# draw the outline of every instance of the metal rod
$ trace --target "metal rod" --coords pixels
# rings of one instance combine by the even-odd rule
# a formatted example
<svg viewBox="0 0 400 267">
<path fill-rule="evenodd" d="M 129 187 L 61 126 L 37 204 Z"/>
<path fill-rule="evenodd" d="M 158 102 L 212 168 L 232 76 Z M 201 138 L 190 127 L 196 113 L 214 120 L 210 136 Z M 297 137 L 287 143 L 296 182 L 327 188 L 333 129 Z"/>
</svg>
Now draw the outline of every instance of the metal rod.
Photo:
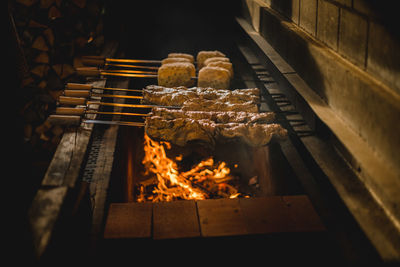
<svg viewBox="0 0 400 267">
<path fill-rule="evenodd" d="M 143 99 L 143 97 L 141 96 L 122 95 L 113 95 L 107 94 L 95 93 L 91 93 L 92 96 L 104 97 L 109 98 L 115 98 L 132 99 Z"/>
<path fill-rule="evenodd" d="M 150 108 L 157 107 L 166 108 L 179 109 L 182 107 L 174 106 L 165 106 L 155 105 L 137 104 L 133 104 L 115 103 L 100 102 L 92 101 L 87 101 L 86 104 L 88 105 L 92 105 L 92 104 L 96 105 L 111 106 L 122 107 L 141 108 Z"/>
<path fill-rule="evenodd" d="M 132 89 L 120 88 L 102 87 L 94 86 L 91 84 L 87 84 L 71 83 L 67 83 L 65 87 L 70 90 L 89 90 L 94 89 L 105 90 L 116 91 L 131 92 L 135 92 L 142 93 L 143 91 L 144 90 L 138 89 Z"/>
<path fill-rule="evenodd" d="M 104 66 L 117 67 L 128 68 L 132 68 L 145 69 L 158 70 L 159 67 L 153 66 L 146 66 L 138 65 L 122 64 L 106 63 L 105 62 Z"/>
<path fill-rule="evenodd" d="M 103 87 L 96 87 L 94 86 L 91 88 L 96 89 L 106 90 L 117 91 L 132 92 L 136 92 L 141 93 L 144 91 L 140 89 L 131 89 L 119 88 Z"/>
<path fill-rule="evenodd" d="M 98 124 L 115 125 L 128 126 L 141 127 L 145 126 L 145 123 L 138 122 L 134 122 L 116 121 L 109 121 L 97 120 L 93 120 L 83 119 L 82 122 L 90 124 Z"/>
<path fill-rule="evenodd" d="M 105 62 L 107 63 L 108 62 L 127 63 L 145 63 L 156 64 L 160 64 L 161 62 L 161 60 L 149 60 L 131 59 L 121 59 L 105 58 Z"/>
<path fill-rule="evenodd" d="M 90 110 L 86 110 L 85 113 L 88 114 L 97 114 L 112 115 L 116 115 L 133 116 L 141 116 L 146 117 L 150 115 L 147 113 L 143 114 L 139 113 L 119 112 L 112 112 L 100 111 Z"/>
<path fill-rule="evenodd" d="M 138 74 L 120 73 L 116 73 L 110 72 L 102 71 L 101 70 L 100 75 L 107 76 L 118 76 L 123 77 L 140 78 L 157 78 L 157 75 L 143 74 Z"/>
<path fill-rule="evenodd" d="M 108 70 L 104 70 L 100 71 L 100 73 L 104 71 L 104 72 L 119 73 L 137 74 L 152 74 L 157 75 L 157 72 L 152 71 L 148 71 L 132 70 L 124 70 L 120 69 L 116 70 L 110 69 L 106 69 Z"/>
<path fill-rule="evenodd" d="M 149 113 L 137 113 L 125 112 L 105 111 L 101 111 L 90 109 L 89 109 L 82 107 L 57 107 L 55 111 L 55 115 L 62 115 L 69 116 L 67 115 L 74 116 L 81 116 L 87 114 L 98 114 L 111 115 L 115 115 L 134 116 L 145 117 L 149 116 Z"/>
</svg>

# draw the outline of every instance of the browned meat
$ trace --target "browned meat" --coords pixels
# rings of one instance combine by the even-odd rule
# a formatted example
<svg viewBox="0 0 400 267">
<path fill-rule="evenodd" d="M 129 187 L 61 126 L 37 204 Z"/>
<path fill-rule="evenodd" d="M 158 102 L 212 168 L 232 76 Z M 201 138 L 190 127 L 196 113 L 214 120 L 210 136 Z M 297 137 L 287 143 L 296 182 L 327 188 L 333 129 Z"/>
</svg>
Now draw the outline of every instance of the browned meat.
<svg viewBox="0 0 400 267">
<path fill-rule="evenodd" d="M 233 122 L 238 123 L 268 123 L 272 122 L 275 118 L 275 113 L 271 112 L 259 113 L 253 113 L 241 111 L 237 112 L 231 111 L 222 112 L 224 111 L 190 111 L 178 110 L 163 108 L 153 108 L 151 113 L 148 115 L 161 117 L 167 120 L 170 120 L 178 118 L 187 118 L 197 120 L 207 119 L 216 123 L 229 123 Z"/>
<path fill-rule="evenodd" d="M 250 102 L 257 104 L 260 102 L 260 93 L 258 88 L 247 89 L 225 90 L 218 89 L 197 87 L 187 88 L 182 86 L 170 88 L 161 86 L 151 85 L 143 89 L 143 98 L 142 103 L 159 105 L 170 106 L 183 106 L 184 102 L 191 99 L 210 100 L 217 100 L 221 102 L 239 103 Z"/>
<path fill-rule="evenodd" d="M 207 145 L 213 146 L 216 142 L 220 142 L 237 139 L 243 142 L 250 146 L 262 146 L 268 144 L 274 136 L 280 138 L 286 138 L 287 132 L 283 127 L 278 124 L 265 124 L 243 123 L 218 123 L 205 119 L 195 120 L 197 119 L 183 118 L 168 120 L 158 116 L 151 116 L 146 118 L 145 132 L 151 139 L 167 141 L 179 146 L 184 146 L 189 143 L 194 142 L 204 143 Z"/>
<path fill-rule="evenodd" d="M 225 101 L 221 101 L 201 99 L 191 99 L 183 102 L 182 110 L 187 111 L 232 111 L 237 112 L 242 111 L 254 113 L 258 113 L 259 112 L 257 104 L 250 101 L 241 103 L 233 103 Z"/>
</svg>

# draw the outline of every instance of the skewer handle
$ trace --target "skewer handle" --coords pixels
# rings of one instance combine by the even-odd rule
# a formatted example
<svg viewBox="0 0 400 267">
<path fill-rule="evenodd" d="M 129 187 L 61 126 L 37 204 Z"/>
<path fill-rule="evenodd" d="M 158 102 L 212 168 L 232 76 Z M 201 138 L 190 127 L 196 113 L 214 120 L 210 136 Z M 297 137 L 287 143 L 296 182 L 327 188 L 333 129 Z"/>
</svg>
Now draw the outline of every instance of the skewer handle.
<svg viewBox="0 0 400 267">
<path fill-rule="evenodd" d="M 99 58 L 91 57 L 82 57 L 81 60 L 82 64 L 89 66 L 99 66 L 104 65 L 105 61 L 104 58 L 98 57 Z"/>
<path fill-rule="evenodd" d="M 79 126 L 81 117 L 80 116 L 62 115 L 50 115 L 47 120 L 50 124 L 55 125 L 76 126 Z"/>
<path fill-rule="evenodd" d="M 59 98 L 58 100 L 60 104 L 69 105 L 85 105 L 86 103 L 86 98 L 76 97 L 63 96 L 59 96 Z"/>
<path fill-rule="evenodd" d="M 79 116 L 84 115 L 85 112 L 85 108 L 73 107 L 57 107 L 55 111 L 55 114 L 58 115 L 74 115 Z"/>
<path fill-rule="evenodd" d="M 90 90 L 94 87 L 93 86 L 92 84 L 87 84 L 71 83 L 67 83 L 66 85 L 66 89 L 75 90 Z"/>
<path fill-rule="evenodd" d="M 77 75 L 84 76 L 99 76 L 100 74 L 100 70 L 96 67 L 79 67 L 81 68 L 76 68 L 76 71 Z"/>
<path fill-rule="evenodd" d="M 64 94 L 65 96 L 74 97 L 83 97 L 85 98 L 90 96 L 90 91 L 88 90 L 64 90 Z"/>
</svg>

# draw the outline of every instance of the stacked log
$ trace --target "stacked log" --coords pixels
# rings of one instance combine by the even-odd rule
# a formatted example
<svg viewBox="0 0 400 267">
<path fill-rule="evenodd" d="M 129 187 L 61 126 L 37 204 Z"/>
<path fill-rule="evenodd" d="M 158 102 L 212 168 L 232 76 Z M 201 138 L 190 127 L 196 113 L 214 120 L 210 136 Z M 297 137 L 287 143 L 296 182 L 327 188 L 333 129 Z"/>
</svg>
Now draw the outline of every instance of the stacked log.
<svg viewBox="0 0 400 267">
<path fill-rule="evenodd" d="M 14 0 L 9 3 L 9 11 L 14 21 L 18 40 L 21 47 L 29 70 L 27 75 L 23 75 L 20 86 L 19 93 L 21 99 L 19 114 L 22 117 L 25 141 L 38 149 L 47 149 L 54 150 L 62 136 L 63 130 L 58 126 L 49 125 L 46 121 L 48 115 L 52 113 L 55 107 L 57 98 L 61 93 L 66 82 L 72 82 L 76 80 L 75 74 L 75 67 L 81 66 L 79 58 L 84 54 L 99 54 L 102 50 L 104 41 L 102 12 L 104 11 L 104 0 Z"/>
</svg>

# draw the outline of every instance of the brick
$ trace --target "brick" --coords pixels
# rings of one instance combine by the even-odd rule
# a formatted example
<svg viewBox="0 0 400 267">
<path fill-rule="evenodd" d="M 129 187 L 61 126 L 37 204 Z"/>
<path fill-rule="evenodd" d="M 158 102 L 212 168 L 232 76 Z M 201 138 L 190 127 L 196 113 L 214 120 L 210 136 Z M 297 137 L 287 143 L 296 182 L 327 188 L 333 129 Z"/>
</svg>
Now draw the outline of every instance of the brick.
<svg viewBox="0 0 400 267">
<path fill-rule="evenodd" d="M 339 39 L 339 44 L 338 49 L 339 53 L 354 63 L 362 67 L 364 67 L 366 63 L 367 36 L 368 22 L 361 16 L 346 9 L 341 9 L 340 14 Z"/>
<path fill-rule="evenodd" d="M 300 14 L 299 23 L 300 27 L 304 29 L 309 33 L 315 36 L 316 32 L 317 7 L 317 0 L 301 0 L 300 5 Z"/>
<path fill-rule="evenodd" d="M 370 24 L 369 35 L 367 65 L 367 71 L 380 79 L 398 93 L 400 93 L 400 40 L 395 38 L 387 29 L 380 24 L 374 22 Z"/>
<path fill-rule="evenodd" d="M 338 34 L 339 12 L 339 7 L 329 2 L 323 0 L 319 0 L 318 5 L 318 19 L 317 34 L 317 38 L 335 50 L 337 50 Z"/>
</svg>

